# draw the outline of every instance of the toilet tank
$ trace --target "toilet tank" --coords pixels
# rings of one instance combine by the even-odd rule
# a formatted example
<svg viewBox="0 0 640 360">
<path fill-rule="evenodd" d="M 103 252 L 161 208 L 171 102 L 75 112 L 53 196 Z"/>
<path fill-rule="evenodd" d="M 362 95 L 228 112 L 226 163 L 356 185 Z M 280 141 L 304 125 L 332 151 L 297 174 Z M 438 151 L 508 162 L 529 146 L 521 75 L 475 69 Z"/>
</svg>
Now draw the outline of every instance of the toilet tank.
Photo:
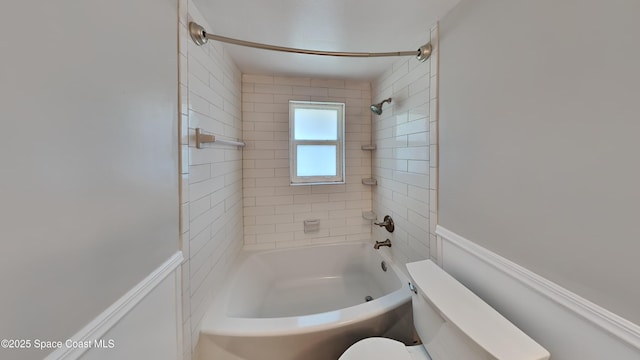
<svg viewBox="0 0 640 360">
<path fill-rule="evenodd" d="M 429 354 L 433 360 L 446 360 L 463 359 L 467 360 L 486 359 L 515 360 L 538 360 L 549 359 L 549 352 L 524 333 L 481 299 L 430 260 L 425 260 L 407 264 L 407 268 L 417 291 L 412 297 L 414 323 L 416 330 Z"/>
</svg>

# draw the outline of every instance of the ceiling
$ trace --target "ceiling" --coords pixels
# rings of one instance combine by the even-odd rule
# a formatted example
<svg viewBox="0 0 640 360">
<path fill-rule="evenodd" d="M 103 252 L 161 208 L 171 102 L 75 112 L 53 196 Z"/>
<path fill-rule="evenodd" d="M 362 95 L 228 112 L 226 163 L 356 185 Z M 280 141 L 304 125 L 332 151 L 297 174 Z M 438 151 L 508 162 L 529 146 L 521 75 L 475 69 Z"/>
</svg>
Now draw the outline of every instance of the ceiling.
<svg viewBox="0 0 640 360">
<path fill-rule="evenodd" d="M 457 4 L 459 0 L 193 0 L 210 25 L 205 31 L 215 34 L 250 41 L 282 46 L 325 51 L 361 52 L 414 51 L 429 41 L 429 29 Z M 398 58 L 344 58 L 286 53 L 255 49 L 225 44 L 231 56 L 243 73 L 361 79 L 371 80 L 383 73 Z"/>
</svg>

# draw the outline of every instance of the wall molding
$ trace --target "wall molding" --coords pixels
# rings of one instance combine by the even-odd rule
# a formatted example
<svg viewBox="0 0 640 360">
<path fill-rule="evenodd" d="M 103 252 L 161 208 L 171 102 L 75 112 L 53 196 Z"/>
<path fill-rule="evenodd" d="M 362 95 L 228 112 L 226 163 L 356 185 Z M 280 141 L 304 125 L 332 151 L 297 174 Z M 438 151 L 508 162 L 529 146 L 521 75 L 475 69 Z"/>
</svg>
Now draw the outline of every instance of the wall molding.
<svg viewBox="0 0 640 360">
<path fill-rule="evenodd" d="M 467 239 L 439 225 L 435 229 L 440 241 L 446 241 L 511 277 L 585 319 L 612 335 L 640 350 L 640 326 L 633 323 L 601 307 L 555 283 Z M 439 252 L 439 265 L 446 264 L 446 254 Z M 437 248 L 442 249 L 441 245 Z"/>
<path fill-rule="evenodd" d="M 144 279 L 115 302 L 88 324 L 75 334 L 68 339 L 75 341 L 91 341 L 102 338 L 111 328 L 123 318 L 139 303 L 158 285 L 178 268 L 179 268 L 183 260 L 183 255 L 181 251 L 178 251 L 152 272 Z M 44 360 L 75 360 L 80 358 L 89 348 L 69 348 L 63 347 L 49 354 Z"/>
</svg>

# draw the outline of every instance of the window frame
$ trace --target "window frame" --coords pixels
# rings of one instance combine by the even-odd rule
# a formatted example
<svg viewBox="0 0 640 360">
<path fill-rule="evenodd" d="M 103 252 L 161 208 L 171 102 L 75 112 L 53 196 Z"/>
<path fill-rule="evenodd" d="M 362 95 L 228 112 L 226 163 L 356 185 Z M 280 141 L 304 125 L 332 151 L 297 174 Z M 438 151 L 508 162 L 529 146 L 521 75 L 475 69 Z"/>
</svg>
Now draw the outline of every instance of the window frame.
<svg viewBox="0 0 640 360">
<path fill-rule="evenodd" d="M 290 185 L 294 186 L 299 185 L 315 185 L 342 184 L 346 184 L 345 163 L 345 103 L 329 102 L 299 101 L 290 100 L 289 103 L 289 150 Z M 295 140 L 295 109 L 312 109 L 337 110 L 338 114 L 337 119 L 337 140 Z M 336 176 L 297 176 L 297 145 L 336 145 Z"/>
</svg>

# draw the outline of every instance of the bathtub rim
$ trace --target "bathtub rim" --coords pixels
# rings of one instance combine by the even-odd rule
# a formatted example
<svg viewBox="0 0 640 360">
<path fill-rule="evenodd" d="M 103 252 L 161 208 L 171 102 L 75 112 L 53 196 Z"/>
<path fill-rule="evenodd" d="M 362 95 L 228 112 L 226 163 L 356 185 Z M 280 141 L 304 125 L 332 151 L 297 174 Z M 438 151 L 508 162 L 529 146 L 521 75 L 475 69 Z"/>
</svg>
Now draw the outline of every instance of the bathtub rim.
<svg viewBox="0 0 640 360">
<path fill-rule="evenodd" d="M 226 308 L 231 292 L 231 288 L 239 274 L 238 270 L 248 258 L 257 254 L 297 250 L 301 248 L 284 248 L 282 249 L 256 250 L 243 250 L 233 263 L 230 270 L 232 275 L 227 280 L 218 296 L 211 303 L 202 321 L 200 328 L 200 334 L 205 335 L 255 337 L 264 337 L 311 333 L 330 330 L 353 323 L 365 321 L 394 310 L 411 301 L 411 291 L 406 287 L 409 279 L 397 264 L 392 260 L 387 251 L 378 250 L 379 256 L 395 274 L 400 282 L 400 288 L 383 296 L 368 302 L 332 311 L 306 315 L 271 318 L 253 318 L 231 317 L 226 314 Z M 303 248 L 308 249 L 320 247 L 363 246 L 374 246 L 368 242 L 352 242 L 310 245 Z"/>
</svg>

